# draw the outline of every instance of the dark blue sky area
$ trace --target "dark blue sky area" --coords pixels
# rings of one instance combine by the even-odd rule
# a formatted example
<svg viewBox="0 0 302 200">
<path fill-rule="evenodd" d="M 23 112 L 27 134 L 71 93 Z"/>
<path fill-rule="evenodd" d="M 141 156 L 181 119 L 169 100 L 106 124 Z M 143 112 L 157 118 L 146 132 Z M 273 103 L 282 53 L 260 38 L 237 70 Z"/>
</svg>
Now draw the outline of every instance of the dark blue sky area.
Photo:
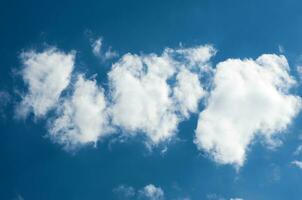
<svg viewBox="0 0 302 200">
<path fill-rule="evenodd" d="M 302 2 L 298 0 L 293 1 L 259 0 L 254 1 L 242 0 L 209 1 L 195 0 L 183 1 L 177 0 L 165 1 L 161 0 L 147 1 L 137 0 L 119 1 L 115 0 L 89 1 L 6 1 L 2 0 L 0 4 L 0 90 L 6 90 L 13 96 L 7 106 L 1 110 L 4 114 L 0 119 L 0 200 L 15 200 L 20 195 L 25 200 L 89 200 L 118 199 L 113 189 L 122 184 L 140 188 L 150 183 L 164 188 L 166 199 L 188 198 L 202 200 L 214 194 L 225 198 L 240 197 L 246 200 L 300 200 L 302 195 L 302 171 L 290 165 L 293 158 L 293 153 L 300 142 L 298 138 L 301 131 L 301 115 L 295 119 L 282 139 L 284 144 L 275 150 L 268 150 L 260 143 L 255 142 L 249 150 L 247 162 L 237 173 L 233 166 L 223 166 L 216 164 L 200 152 L 193 143 L 194 132 L 198 117 L 196 114 L 179 126 L 179 136 L 182 140 L 170 143 L 167 152 L 163 157 L 158 148 L 149 153 L 139 138 L 133 138 L 125 143 L 111 143 L 109 138 L 101 141 L 96 148 L 88 147 L 72 154 L 63 150 L 61 146 L 53 143 L 46 137 L 45 121 L 30 118 L 23 121 L 14 119 L 14 107 L 19 99 L 15 95 L 16 89 L 24 87 L 15 72 L 20 68 L 19 54 L 24 50 L 34 48 L 41 49 L 50 44 L 66 51 L 77 50 L 76 70 L 84 71 L 90 74 L 98 73 L 98 81 L 103 82 L 110 67 L 110 63 L 100 63 L 91 53 L 89 38 L 103 36 L 105 46 L 110 46 L 121 55 L 128 53 L 161 53 L 165 47 L 177 47 L 181 44 L 186 47 L 203 44 L 213 44 L 218 51 L 212 62 L 216 63 L 230 57 L 241 58 L 250 57 L 255 58 L 264 53 L 279 53 L 278 46 L 282 46 L 295 75 L 295 66 L 301 62 L 302 45 Z"/>
</svg>

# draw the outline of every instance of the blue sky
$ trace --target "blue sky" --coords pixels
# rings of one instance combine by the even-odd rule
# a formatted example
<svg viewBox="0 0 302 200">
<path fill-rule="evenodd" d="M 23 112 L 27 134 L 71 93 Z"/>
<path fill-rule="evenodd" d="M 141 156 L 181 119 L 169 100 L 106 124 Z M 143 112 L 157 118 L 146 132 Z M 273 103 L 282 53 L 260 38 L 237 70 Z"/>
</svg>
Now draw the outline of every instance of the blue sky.
<svg viewBox="0 0 302 200">
<path fill-rule="evenodd" d="M 302 160 L 301 155 L 301 97 L 302 49 L 301 45 L 302 23 L 301 2 L 297 0 L 289 1 L 215 1 L 115 1 L 51 1 L 1 2 L 0 91 L 0 199 L 6 200 L 115 199 L 149 199 L 236 200 L 301 199 Z"/>
</svg>

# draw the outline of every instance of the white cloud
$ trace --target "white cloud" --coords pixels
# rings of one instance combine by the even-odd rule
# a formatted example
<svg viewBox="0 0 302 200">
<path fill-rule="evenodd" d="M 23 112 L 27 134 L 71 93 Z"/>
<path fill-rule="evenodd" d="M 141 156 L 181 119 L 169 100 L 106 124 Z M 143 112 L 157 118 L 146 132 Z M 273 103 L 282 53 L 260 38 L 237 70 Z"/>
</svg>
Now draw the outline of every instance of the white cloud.
<svg viewBox="0 0 302 200">
<path fill-rule="evenodd" d="M 115 63 L 109 73 L 109 81 L 111 89 L 111 97 L 113 104 L 110 111 L 113 124 L 120 127 L 129 135 L 133 135 L 139 132 L 144 132 L 153 144 L 170 139 L 176 132 L 178 123 L 185 117 L 189 117 L 189 113 L 197 111 L 199 99 L 205 94 L 200 83 L 198 73 L 202 67 L 206 65 L 210 56 L 204 52 L 213 52 L 209 46 L 199 46 L 188 50 L 178 50 L 166 49 L 160 57 L 154 54 L 141 56 L 129 54 L 124 55 L 119 62 Z M 198 58 L 196 51 L 202 53 Z M 198 60 L 198 66 L 192 66 L 192 63 L 196 64 Z M 190 56 L 189 52 L 193 52 L 194 55 Z M 194 49 L 206 49 L 198 51 Z M 192 56 L 195 60 L 191 61 L 188 59 L 193 59 Z M 206 58 L 201 57 L 205 54 Z"/>
<path fill-rule="evenodd" d="M 173 103 L 170 97 L 170 88 L 166 81 L 168 77 L 174 73 L 174 69 L 167 58 L 163 58 L 154 56 L 148 57 L 144 60 L 138 56 L 129 54 L 124 56 L 120 62 L 115 64 L 109 75 L 110 84 L 112 88 L 112 96 L 114 104 L 111 110 L 113 121 L 114 124 L 123 128 L 130 134 L 134 134 L 138 131 L 146 132 L 152 141 L 156 143 L 170 137 L 175 131 L 178 120 L 177 116 L 173 113 Z M 144 69 L 144 65 L 148 67 L 148 69 Z"/>
<path fill-rule="evenodd" d="M 26 117 L 32 111 L 36 117 L 43 117 L 50 109 L 54 108 L 58 101 L 62 91 L 67 87 L 70 81 L 70 77 L 74 66 L 75 54 L 74 52 L 69 53 L 65 53 L 55 48 L 51 48 L 41 52 L 31 51 L 23 52 L 21 55 L 21 60 L 24 67 L 21 73 L 24 81 L 27 87 L 28 91 L 22 99 L 22 101 L 16 110 L 18 115 L 22 117 Z"/>
<path fill-rule="evenodd" d="M 295 160 L 291 162 L 291 164 L 301 169 L 302 169 L 302 161 Z"/>
<path fill-rule="evenodd" d="M 218 64 L 215 74 L 214 81 L 214 88 L 211 92 L 205 110 L 200 113 L 196 134 L 195 142 L 199 148 L 209 153 L 216 162 L 223 164 L 233 164 L 237 166 L 242 166 L 246 158 L 246 152 L 250 143 L 254 138 L 256 134 L 263 136 L 270 145 L 276 144 L 272 138 L 279 132 L 285 130 L 301 107 L 301 98 L 288 94 L 288 89 L 292 87 L 295 81 L 288 73 L 289 67 L 285 56 L 269 55 L 263 55 L 256 60 L 246 59 L 247 60 L 233 59 L 229 59 Z"/>
<path fill-rule="evenodd" d="M 142 189 L 139 191 L 140 198 L 148 200 L 163 200 L 164 198 L 164 191 L 159 187 L 154 186 L 153 184 L 148 184 L 150 185 L 147 185 Z"/>
<path fill-rule="evenodd" d="M 87 143 L 92 143 L 96 144 L 97 140 L 106 134 L 107 130 L 107 115 L 105 110 L 106 106 L 106 102 L 102 88 L 98 87 L 95 80 L 87 80 L 81 75 L 79 75 L 77 81 L 74 86 L 74 90 L 72 96 L 64 99 L 63 103 L 59 107 L 57 110 L 58 115 L 56 119 L 50 123 L 49 131 L 52 138 L 57 142 L 65 146 L 66 149 L 72 149 L 78 146 L 83 145 Z"/>
<path fill-rule="evenodd" d="M 175 54 L 175 53 L 182 56 L 188 62 L 190 66 L 195 66 L 204 67 L 204 64 L 209 61 L 209 60 L 212 56 L 216 54 L 216 50 L 210 45 L 206 45 L 202 46 L 203 45 L 195 47 L 189 48 L 183 48 L 174 50 L 172 49 L 168 49 L 168 51 L 170 51 Z"/>
<path fill-rule="evenodd" d="M 108 60 L 109 60 L 118 56 L 118 54 L 115 50 L 114 52 L 110 46 L 107 50 L 103 50 L 103 37 L 102 39 L 101 37 L 97 39 L 91 44 L 92 52 L 95 56 L 101 58 L 103 61 Z"/>
<path fill-rule="evenodd" d="M 232 198 L 229 200 L 243 200 L 245 199 L 239 198 Z"/>
</svg>

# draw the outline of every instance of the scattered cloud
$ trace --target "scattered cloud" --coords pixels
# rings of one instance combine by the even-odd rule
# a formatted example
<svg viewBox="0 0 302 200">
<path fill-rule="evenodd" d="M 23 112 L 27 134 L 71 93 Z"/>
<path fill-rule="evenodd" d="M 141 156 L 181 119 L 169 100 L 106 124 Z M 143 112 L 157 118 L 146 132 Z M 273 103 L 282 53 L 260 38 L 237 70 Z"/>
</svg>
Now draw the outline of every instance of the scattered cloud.
<svg viewBox="0 0 302 200">
<path fill-rule="evenodd" d="M 92 53 L 97 57 L 103 60 L 104 61 L 112 59 L 119 56 L 118 55 L 118 54 L 115 50 L 114 52 L 110 46 L 107 50 L 104 49 L 103 44 L 103 39 L 104 38 L 100 37 L 99 38 L 95 40 L 91 43 Z"/>
<path fill-rule="evenodd" d="M 96 56 L 99 56 L 101 54 L 102 42 L 102 38 L 99 38 L 95 40 L 91 45 L 93 54 Z"/>
<path fill-rule="evenodd" d="M 152 184 L 149 184 L 147 185 L 141 189 L 137 190 L 131 186 L 121 185 L 114 189 L 113 190 L 113 191 L 117 196 L 120 199 L 126 200 L 128 199 L 135 200 L 133 199 L 142 200 L 164 200 L 165 198 L 164 192 L 161 187 L 156 187 L 156 186 Z"/>
<path fill-rule="evenodd" d="M 295 160 L 291 162 L 291 164 L 301 169 L 302 169 L 302 161 L 296 160 Z"/>
<path fill-rule="evenodd" d="M 282 45 L 278 45 L 278 50 L 280 54 L 286 53 L 285 52 L 285 50 L 283 46 Z"/>
<path fill-rule="evenodd" d="M 265 54 L 255 60 L 249 59 L 231 59 L 218 63 L 216 68 L 212 68 L 209 60 L 215 55 L 216 51 L 211 45 L 202 45 L 189 48 L 182 47 L 177 49 L 166 48 L 161 55 L 152 54 L 138 55 L 129 53 L 122 56 L 120 60 L 114 63 L 108 74 L 108 93 L 93 79 L 86 79 L 84 75 L 80 75 L 71 83 L 70 79 L 75 63 L 75 52 L 65 53 L 55 48 L 49 48 L 42 52 L 30 51 L 20 54 L 23 67 L 21 74 L 27 87 L 27 91 L 16 109 L 19 115 L 25 117 L 31 112 L 37 117 L 44 117 L 49 110 L 55 110 L 54 116 L 48 119 L 49 136 L 57 143 L 62 145 L 69 150 L 88 144 L 94 144 L 117 127 L 122 130 L 122 135 L 127 137 L 143 133 L 147 139 L 147 144 L 151 146 L 170 140 L 175 136 L 179 123 L 189 118 L 192 113 L 198 113 L 201 99 L 205 99 L 205 109 L 200 112 L 196 132 L 195 143 L 199 149 L 206 152 L 218 163 L 242 166 L 246 158 L 246 151 L 256 135 L 260 135 L 270 146 L 276 146 L 278 142 L 274 139 L 277 133 L 284 131 L 301 108 L 301 99 L 297 96 L 292 95 L 288 92 L 296 83 L 295 79 L 290 76 L 288 63 L 285 57 L 272 54 Z M 102 39 L 100 38 L 94 42 L 93 53 L 101 53 Z M 68 87 L 67 95 L 61 97 L 61 92 Z M 209 75 L 208 81 L 202 80 L 205 75 Z"/>
<path fill-rule="evenodd" d="M 164 198 L 164 191 L 159 187 L 154 186 L 153 184 L 149 184 L 150 185 L 146 185 L 144 188 L 139 191 L 139 194 L 140 198 L 148 200 L 163 200 Z"/>
<path fill-rule="evenodd" d="M 228 198 L 223 197 L 220 195 L 213 193 L 212 194 L 208 194 L 206 198 L 209 200 L 227 200 Z M 239 198 L 231 198 L 228 200 L 243 200 L 245 199 Z"/>
<path fill-rule="evenodd" d="M 302 80 L 302 66 L 298 65 L 296 68 L 296 70 L 298 74 L 299 80 Z"/>
<path fill-rule="evenodd" d="M 296 156 L 301 154 L 302 150 L 302 145 L 299 145 L 296 149 L 293 154 Z"/>
<path fill-rule="evenodd" d="M 217 194 L 213 193 L 209 194 L 206 196 L 206 198 L 208 200 L 227 200 L 225 198 Z"/>
<path fill-rule="evenodd" d="M 20 57 L 23 67 L 21 73 L 23 80 L 27 87 L 27 93 L 23 96 L 20 104 L 16 110 L 18 117 L 25 117 L 32 111 L 36 118 L 44 117 L 48 111 L 54 108 L 58 102 L 62 91 L 67 87 L 70 81 L 71 73 L 74 67 L 75 59 L 75 52 L 65 53 L 55 48 L 50 48 L 42 52 L 33 51 L 27 51 L 22 53 Z"/>
<path fill-rule="evenodd" d="M 301 99 L 297 96 L 288 94 L 288 90 L 295 84 L 295 80 L 289 74 L 289 67 L 285 56 L 280 56 L 267 54 L 260 56 L 257 60 L 247 59 L 243 60 L 237 59 L 229 59 L 218 64 L 213 82 L 214 88 L 210 93 L 205 109 L 200 114 L 196 131 L 196 137 L 195 142 L 199 149 L 208 152 L 215 161 L 222 164 L 233 164 L 237 166 L 242 166 L 246 158 L 246 152 L 250 143 L 254 139 L 256 134 L 263 136 L 270 146 L 278 144 L 272 139 L 276 134 L 285 130 L 301 107 Z"/>
<path fill-rule="evenodd" d="M 113 189 L 113 192 L 117 195 L 118 199 L 125 200 L 130 200 L 134 199 L 136 195 L 136 191 L 133 187 L 124 185 L 122 185 L 118 186 L 119 187 Z"/>
</svg>

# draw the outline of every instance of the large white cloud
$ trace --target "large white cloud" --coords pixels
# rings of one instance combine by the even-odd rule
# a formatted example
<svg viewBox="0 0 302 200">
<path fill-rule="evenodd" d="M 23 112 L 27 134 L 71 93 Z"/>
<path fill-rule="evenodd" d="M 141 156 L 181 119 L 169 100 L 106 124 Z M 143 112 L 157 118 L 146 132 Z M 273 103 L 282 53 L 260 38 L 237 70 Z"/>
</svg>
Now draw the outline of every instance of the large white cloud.
<svg viewBox="0 0 302 200">
<path fill-rule="evenodd" d="M 19 116 L 26 117 L 32 111 L 36 117 L 43 117 L 51 109 L 57 104 L 62 91 L 67 87 L 70 81 L 71 73 L 73 69 L 75 60 L 75 56 L 74 52 L 69 53 L 65 53 L 55 48 L 51 48 L 41 52 L 31 51 L 23 52 L 21 55 L 21 60 L 24 67 L 22 71 L 22 77 L 28 89 L 27 94 L 23 98 L 21 104 L 17 107 L 17 112 Z"/>
<path fill-rule="evenodd" d="M 105 135 L 108 130 L 107 127 L 107 115 L 105 110 L 106 106 L 106 102 L 102 88 L 98 87 L 95 80 L 86 80 L 83 75 L 79 75 L 77 80 L 74 86 L 74 90 L 72 96 L 65 98 L 63 103 L 57 110 L 58 116 L 50 124 L 50 130 L 49 128 L 50 135 L 55 141 L 63 145 L 68 149 L 72 149 L 85 144 L 90 143 L 96 143 L 98 139 Z"/>
<path fill-rule="evenodd" d="M 55 114 L 48 123 L 50 136 L 55 141 L 70 149 L 89 143 L 96 143 L 98 139 L 108 132 L 111 125 L 121 128 L 124 134 L 128 136 L 145 133 L 148 139 L 148 144 L 156 144 L 169 139 L 176 133 L 179 122 L 189 117 L 191 112 L 198 112 L 198 102 L 206 94 L 200 82 L 200 72 L 206 68 L 209 60 L 215 53 L 213 47 L 207 45 L 190 48 L 165 49 L 161 56 L 155 54 L 141 55 L 125 54 L 118 62 L 114 63 L 111 70 L 108 74 L 109 82 L 109 89 L 108 104 L 103 91 L 94 80 L 86 80 L 83 75 L 79 76 L 75 83 L 70 84 L 70 79 L 75 60 L 75 53 L 66 54 L 55 48 L 48 49 L 40 53 L 33 51 L 23 53 L 21 57 L 24 67 L 22 74 L 24 81 L 28 87 L 28 91 L 22 100 L 17 112 L 25 117 L 32 111 L 36 117 L 43 117 L 50 109 L 56 109 Z M 93 45 L 94 54 L 101 53 L 102 43 L 101 37 Z M 61 97 L 61 93 L 68 85 L 73 94 Z M 70 94 L 69 89 L 65 93 Z"/>
<path fill-rule="evenodd" d="M 288 94 L 288 90 L 292 87 L 295 81 L 289 74 L 289 67 L 285 56 L 269 55 L 262 55 L 256 60 L 247 59 L 243 60 L 237 59 L 229 59 L 218 64 L 215 74 L 214 81 L 214 88 L 211 92 L 205 110 L 200 113 L 196 134 L 195 142 L 199 148 L 209 153 L 216 162 L 223 164 L 232 164 L 240 166 L 244 163 L 246 156 L 246 152 L 250 143 L 257 134 L 267 139 L 270 144 L 274 146 L 274 140 L 272 139 L 276 133 L 283 131 L 290 123 L 301 107 L 301 99 L 296 96 Z"/>
<path fill-rule="evenodd" d="M 187 49 L 166 49 L 161 56 L 153 54 L 140 56 L 131 54 L 124 55 L 120 61 L 114 64 L 112 69 L 109 73 L 109 79 L 111 90 L 111 98 L 113 102 L 110 110 L 113 124 L 122 128 L 128 134 L 135 134 L 138 132 L 144 132 L 153 144 L 169 139 L 173 136 L 177 129 L 177 125 L 184 117 L 188 117 L 190 112 L 196 112 L 198 107 L 198 103 L 204 92 L 199 80 L 199 75 L 197 74 L 215 52 L 211 46 L 198 46 L 198 47 Z M 202 53 L 199 56 L 198 52 Z"/>
</svg>

